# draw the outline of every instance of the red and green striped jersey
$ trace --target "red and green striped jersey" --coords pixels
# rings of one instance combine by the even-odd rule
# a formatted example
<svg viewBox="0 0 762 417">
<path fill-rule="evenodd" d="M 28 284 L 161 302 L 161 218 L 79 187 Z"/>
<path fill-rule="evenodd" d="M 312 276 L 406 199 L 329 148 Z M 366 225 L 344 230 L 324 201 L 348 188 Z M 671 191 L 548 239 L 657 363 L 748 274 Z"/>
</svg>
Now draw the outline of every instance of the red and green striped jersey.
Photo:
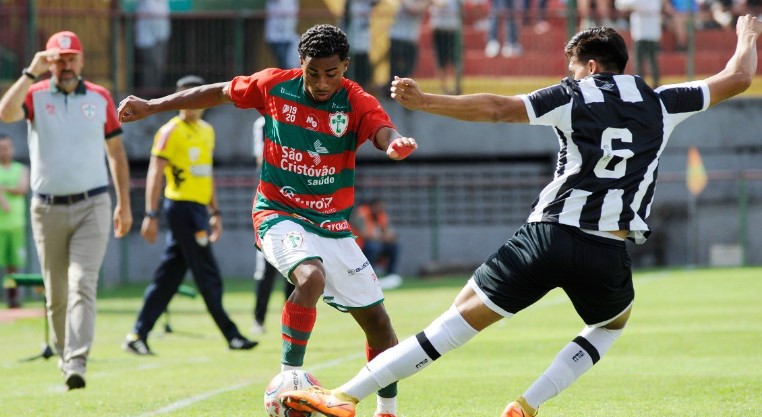
<svg viewBox="0 0 762 417">
<path fill-rule="evenodd" d="M 230 81 L 229 96 L 238 108 L 256 108 L 265 118 L 263 163 L 252 213 L 255 229 L 260 237 L 275 223 L 287 219 L 292 220 L 321 235 L 334 238 L 351 236 L 348 220 L 354 204 L 355 154 L 360 145 L 369 139 L 373 140 L 378 130 L 384 127 L 394 128 L 390 118 L 376 99 L 351 80 L 343 79 L 340 88 L 327 102 L 315 102 L 305 91 L 301 69 L 284 70 L 270 68 L 248 76 L 239 76 Z"/>
</svg>

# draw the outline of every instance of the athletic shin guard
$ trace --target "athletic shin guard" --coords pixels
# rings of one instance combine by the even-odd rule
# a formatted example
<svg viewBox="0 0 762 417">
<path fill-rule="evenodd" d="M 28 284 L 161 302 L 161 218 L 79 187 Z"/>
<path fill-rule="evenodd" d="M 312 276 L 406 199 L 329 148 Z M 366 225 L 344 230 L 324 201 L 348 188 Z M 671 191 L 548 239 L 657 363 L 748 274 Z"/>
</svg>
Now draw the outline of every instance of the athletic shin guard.
<svg viewBox="0 0 762 417">
<path fill-rule="evenodd" d="M 287 301 L 283 307 L 281 320 L 282 326 L 282 355 L 281 360 L 282 366 L 282 370 L 297 368 L 302 366 L 306 352 L 306 347 L 310 336 L 315 324 L 317 312 L 315 307 L 310 308 L 295 304 Z"/>
<path fill-rule="evenodd" d="M 594 365 L 604 355 L 623 332 L 623 329 L 617 330 L 611 330 L 603 328 L 587 327 L 573 340 L 562 349 L 548 369 L 532 385 L 523 396 L 529 405 L 535 408 L 558 394 L 569 386 Z"/>
<path fill-rule="evenodd" d="M 410 376 L 424 368 L 447 352 L 461 346 L 475 336 L 478 332 L 469 325 L 454 306 L 414 337 L 409 337 L 396 346 L 383 352 L 372 361 L 367 364 L 352 380 L 342 386 L 338 390 L 359 399 L 364 398 L 376 391 L 392 383 Z"/>
</svg>

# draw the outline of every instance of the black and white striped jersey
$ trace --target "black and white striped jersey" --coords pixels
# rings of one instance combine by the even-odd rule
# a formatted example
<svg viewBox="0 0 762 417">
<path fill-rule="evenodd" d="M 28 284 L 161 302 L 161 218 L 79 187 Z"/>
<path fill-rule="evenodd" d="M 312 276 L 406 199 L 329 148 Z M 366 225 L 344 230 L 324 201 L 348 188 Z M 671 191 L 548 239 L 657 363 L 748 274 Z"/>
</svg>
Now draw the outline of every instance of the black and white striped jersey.
<svg viewBox="0 0 762 417">
<path fill-rule="evenodd" d="M 597 231 L 629 230 L 629 238 L 638 243 L 644 243 L 650 233 L 646 221 L 650 211 L 658 170 L 659 158 L 674 128 L 689 116 L 707 109 L 710 103 L 708 85 L 703 81 L 666 85 L 653 91 L 639 76 L 606 74 L 596 74 L 580 80 L 564 79 L 559 84 L 521 96 L 525 103 L 530 124 L 553 126 L 559 139 L 560 149 L 553 181 L 544 188 L 532 207 L 528 222 L 554 222 Z"/>
</svg>

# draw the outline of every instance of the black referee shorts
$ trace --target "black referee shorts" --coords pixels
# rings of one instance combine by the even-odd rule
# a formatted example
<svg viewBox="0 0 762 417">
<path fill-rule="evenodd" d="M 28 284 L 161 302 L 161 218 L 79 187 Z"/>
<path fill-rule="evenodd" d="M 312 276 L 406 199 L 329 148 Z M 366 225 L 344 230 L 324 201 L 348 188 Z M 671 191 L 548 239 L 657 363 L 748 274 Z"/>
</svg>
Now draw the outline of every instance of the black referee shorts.
<svg viewBox="0 0 762 417">
<path fill-rule="evenodd" d="M 567 293 L 579 315 L 588 326 L 605 323 L 624 311 L 634 301 L 634 291 L 631 270 L 631 261 L 624 242 L 588 234 L 574 227 L 553 223 L 529 223 L 524 225 L 503 246 L 475 271 L 473 278 L 478 287 L 495 305 L 508 312 L 514 314 L 533 304 L 554 288 L 560 287 Z"/>
</svg>

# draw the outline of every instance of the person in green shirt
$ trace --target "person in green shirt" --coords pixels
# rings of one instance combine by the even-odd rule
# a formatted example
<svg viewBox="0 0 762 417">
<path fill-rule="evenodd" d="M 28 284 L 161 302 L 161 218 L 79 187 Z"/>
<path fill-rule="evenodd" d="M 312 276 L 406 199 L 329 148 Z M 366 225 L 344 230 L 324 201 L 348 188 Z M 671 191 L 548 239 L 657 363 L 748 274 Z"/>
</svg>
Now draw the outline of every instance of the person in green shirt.
<svg viewBox="0 0 762 417">
<path fill-rule="evenodd" d="M 14 148 L 12 138 L 5 134 L 0 134 L 0 269 L 4 269 L 8 275 L 17 272 L 26 265 L 26 197 L 29 187 L 29 175 L 28 168 L 20 162 L 14 161 Z M 7 288 L 7 300 L 9 308 L 18 308 L 20 305 L 17 288 Z"/>
</svg>

